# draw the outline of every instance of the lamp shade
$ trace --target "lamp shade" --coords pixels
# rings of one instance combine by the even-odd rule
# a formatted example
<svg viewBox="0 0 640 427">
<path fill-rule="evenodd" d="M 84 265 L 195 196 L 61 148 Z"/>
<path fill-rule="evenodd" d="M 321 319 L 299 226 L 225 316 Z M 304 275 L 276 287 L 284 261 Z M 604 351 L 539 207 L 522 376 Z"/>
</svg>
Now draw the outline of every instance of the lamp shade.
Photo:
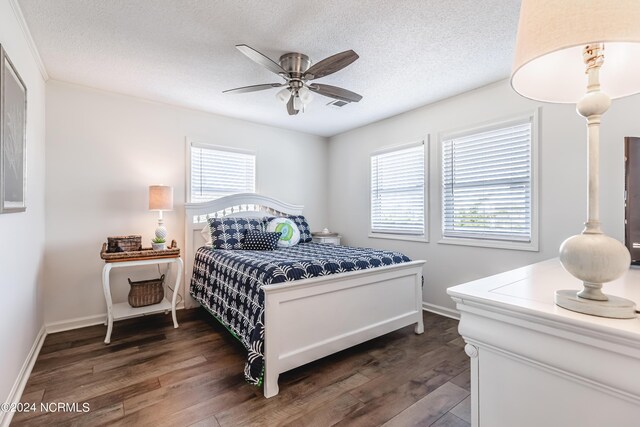
<svg viewBox="0 0 640 427">
<path fill-rule="evenodd" d="M 172 210 L 173 208 L 173 188 L 169 186 L 157 185 L 149 186 L 149 210 L 157 211 Z"/>
<path fill-rule="evenodd" d="M 303 86 L 302 87 L 298 89 L 298 98 L 299 96 L 301 102 L 306 105 L 310 103 L 313 99 L 313 96 L 311 92 L 307 87 Z"/>
<path fill-rule="evenodd" d="M 575 103 L 584 95 L 587 80 L 583 58 L 583 49 L 587 44 L 604 43 L 604 63 L 600 71 L 601 89 L 613 99 L 640 92 L 640 0 L 522 0 L 515 55 L 511 81 L 512 87 L 521 95 L 536 100 L 560 103 Z"/>
<path fill-rule="evenodd" d="M 303 105 L 304 105 L 298 96 L 295 96 L 293 100 L 293 106 L 294 110 L 298 110 L 298 111 L 303 109 Z"/>
</svg>

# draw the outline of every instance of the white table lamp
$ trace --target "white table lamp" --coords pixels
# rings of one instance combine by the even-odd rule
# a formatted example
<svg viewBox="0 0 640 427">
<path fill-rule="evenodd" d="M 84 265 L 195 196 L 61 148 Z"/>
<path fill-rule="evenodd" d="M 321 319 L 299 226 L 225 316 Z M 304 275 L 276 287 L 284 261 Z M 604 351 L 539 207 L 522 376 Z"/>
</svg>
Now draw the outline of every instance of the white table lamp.
<svg viewBox="0 0 640 427">
<path fill-rule="evenodd" d="M 588 201 L 587 220 L 582 234 L 570 237 L 560 246 L 560 259 L 565 269 L 584 283 L 580 293 L 573 290 L 556 291 L 556 305 L 578 312 L 606 317 L 623 318 L 635 318 L 635 304 L 631 301 L 601 293 L 602 284 L 618 278 L 628 270 L 631 256 L 623 244 L 603 233 L 600 226 L 599 205 L 599 132 L 601 116 L 610 108 L 611 100 L 640 92 L 640 0 L 522 0 L 521 10 L 511 84 L 515 91 L 528 98 L 552 103 L 576 103 L 578 113 L 587 119 L 588 139 Z"/>
<path fill-rule="evenodd" d="M 157 185 L 149 186 L 149 210 L 159 212 L 158 226 L 155 231 L 155 237 L 166 240 L 167 232 L 163 222 L 163 211 L 169 211 L 173 209 L 173 188 L 169 186 Z"/>
</svg>

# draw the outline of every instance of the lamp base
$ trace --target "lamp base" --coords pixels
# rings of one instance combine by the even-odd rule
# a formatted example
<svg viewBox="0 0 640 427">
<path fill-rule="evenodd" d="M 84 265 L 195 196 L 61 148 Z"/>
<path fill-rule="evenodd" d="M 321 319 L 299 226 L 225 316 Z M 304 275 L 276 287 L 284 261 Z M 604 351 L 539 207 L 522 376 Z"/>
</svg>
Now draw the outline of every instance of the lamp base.
<svg viewBox="0 0 640 427">
<path fill-rule="evenodd" d="M 582 234 L 570 237 L 563 242 L 560 248 L 559 258 L 564 268 L 571 274 L 585 283 L 585 293 L 579 296 L 587 299 L 607 299 L 597 288 L 601 288 L 602 284 L 613 281 L 622 276 L 629 268 L 631 261 L 630 253 L 626 247 L 617 240 L 605 235 L 601 232 L 589 232 L 585 230 Z M 598 298 L 596 294 L 601 296 Z"/>
<path fill-rule="evenodd" d="M 594 300 L 579 297 L 577 290 L 557 290 L 555 293 L 555 304 L 561 307 L 572 311 L 590 315 L 608 318 L 627 319 L 636 318 L 636 306 L 633 301 L 615 296 L 607 295 L 608 300 Z"/>
<path fill-rule="evenodd" d="M 167 229 L 162 225 L 161 225 L 157 227 L 155 231 L 155 235 L 157 238 L 166 240 L 167 236 Z"/>
</svg>

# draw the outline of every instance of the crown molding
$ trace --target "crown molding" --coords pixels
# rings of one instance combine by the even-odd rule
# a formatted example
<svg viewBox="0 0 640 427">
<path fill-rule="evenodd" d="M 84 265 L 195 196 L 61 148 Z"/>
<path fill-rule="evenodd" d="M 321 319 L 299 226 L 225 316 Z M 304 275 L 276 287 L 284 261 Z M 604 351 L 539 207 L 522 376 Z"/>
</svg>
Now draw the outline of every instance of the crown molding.
<svg viewBox="0 0 640 427">
<path fill-rule="evenodd" d="M 22 30 L 23 34 L 33 58 L 45 82 L 50 78 L 34 41 L 32 37 L 17 0 L 8 0 L 15 17 L 19 25 Z"/>
</svg>

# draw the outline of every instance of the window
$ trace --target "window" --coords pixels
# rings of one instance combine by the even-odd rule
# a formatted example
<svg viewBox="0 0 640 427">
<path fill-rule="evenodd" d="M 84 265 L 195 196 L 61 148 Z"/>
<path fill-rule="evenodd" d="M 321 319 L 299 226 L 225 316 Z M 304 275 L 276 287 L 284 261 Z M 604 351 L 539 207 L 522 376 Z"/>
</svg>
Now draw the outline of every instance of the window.
<svg viewBox="0 0 640 427">
<path fill-rule="evenodd" d="M 215 147 L 191 142 L 190 147 L 190 202 L 203 202 L 238 193 L 255 193 L 255 155 L 250 153 Z"/>
<path fill-rule="evenodd" d="M 442 221 L 443 243 L 450 239 L 466 239 L 468 244 L 476 245 L 537 250 L 537 244 L 533 182 L 535 150 L 534 138 L 536 113 L 526 117 L 470 131 L 442 137 Z M 498 244 L 485 244 L 491 240 Z"/>
<path fill-rule="evenodd" d="M 416 144 L 386 150 L 375 153 L 371 156 L 371 229 L 372 237 L 381 237 L 385 234 L 389 237 L 396 235 L 411 237 L 419 236 L 424 240 L 425 232 L 425 145 L 422 141 Z"/>
</svg>

